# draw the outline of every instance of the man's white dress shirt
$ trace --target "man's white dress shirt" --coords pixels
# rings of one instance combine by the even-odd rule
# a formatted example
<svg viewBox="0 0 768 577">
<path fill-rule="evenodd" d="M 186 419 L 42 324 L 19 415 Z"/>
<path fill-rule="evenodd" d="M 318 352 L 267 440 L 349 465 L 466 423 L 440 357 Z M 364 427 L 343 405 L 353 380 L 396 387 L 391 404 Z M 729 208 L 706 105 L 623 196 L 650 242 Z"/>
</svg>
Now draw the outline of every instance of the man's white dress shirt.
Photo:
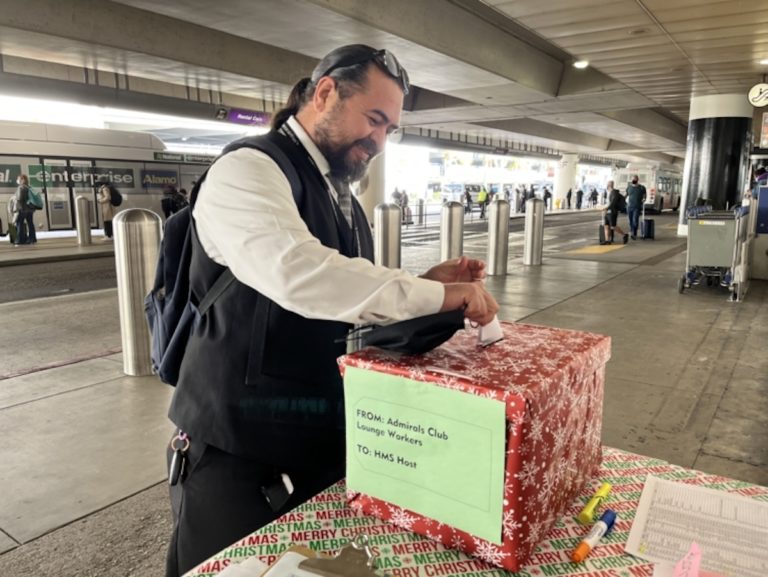
<svg viewBox="0 0 768 577">
<path fill-rule="evenodd" d="M 386 323 L 438 312 L 443 302 L 444 288 L 441 283 L 422 279 L 402 270 L 375 266 L 366 259 L 345 257 L 336 250 L 324 246 L 310 233 L 295 204 L 289 182 L 278 166 L 267 154 L 253 149 L 243 148 L 224 156 L 213 165 L 200 189 L 193 213 L 199 239 L 206 254 L 216 262 L 230 268 L 237 279 L 289 310 L 305 317 L 354 323 Z M 323 175 L 329 172 L 328 163 L 296 119 L 291 117 L 288 123 Z M 336 193 L 325 175 L 329 192 L 328 203 Z"/>
</svg>

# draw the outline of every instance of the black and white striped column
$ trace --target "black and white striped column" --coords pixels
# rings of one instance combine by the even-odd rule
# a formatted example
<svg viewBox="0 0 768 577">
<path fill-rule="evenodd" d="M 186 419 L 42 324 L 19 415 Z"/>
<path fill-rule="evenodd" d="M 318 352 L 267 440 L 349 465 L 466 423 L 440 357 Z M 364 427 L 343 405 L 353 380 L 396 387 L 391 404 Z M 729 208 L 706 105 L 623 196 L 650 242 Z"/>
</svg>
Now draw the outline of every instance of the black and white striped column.
<svg viewBox="0 0 768 577">
<path fill-rule="evenodd" d="M 687 236 L 686 209 L 699 203 L 711 204 L 715 209 L 726 209 L 740 202 L 742 191 L 748 175 L 753 110 L 745 94 L 696 96 L 691 100 L 684 171 L 683 186 L 678 235 Z"/>
</svg>

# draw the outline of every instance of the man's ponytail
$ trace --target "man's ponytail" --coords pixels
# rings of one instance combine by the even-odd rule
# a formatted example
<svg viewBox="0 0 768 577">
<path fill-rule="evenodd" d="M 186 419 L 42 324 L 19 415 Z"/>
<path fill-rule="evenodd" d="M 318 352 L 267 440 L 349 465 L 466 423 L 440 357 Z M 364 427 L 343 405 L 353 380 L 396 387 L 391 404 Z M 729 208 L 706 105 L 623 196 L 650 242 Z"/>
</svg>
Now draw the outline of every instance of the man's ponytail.
<svg viewBox="0 0 768 577">
<path fill-rule="evenodd" d="M 271 126 L 272 130 L 278 130 L 290 116 L 295 115 L 301 108 L 304 104 L 308 95 L 307 93 L 312 81 L 308 76 L 298 81 L 291 91 L 285 106 L 274 115 L 272 119 Z"/>
</svg>

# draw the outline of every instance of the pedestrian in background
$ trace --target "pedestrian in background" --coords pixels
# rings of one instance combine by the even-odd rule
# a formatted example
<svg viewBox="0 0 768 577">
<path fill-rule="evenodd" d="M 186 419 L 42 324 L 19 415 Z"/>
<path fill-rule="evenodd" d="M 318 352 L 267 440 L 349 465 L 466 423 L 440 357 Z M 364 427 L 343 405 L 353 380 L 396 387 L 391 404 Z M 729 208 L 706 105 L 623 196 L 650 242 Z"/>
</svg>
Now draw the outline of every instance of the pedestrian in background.
<svg viewBox="0 0 768 577">
<path fill-rule="evenodd" d="M 15 196 L 16 207 L 18 211 L 15 221 L 17 237 L 14 246 L 30 244 L 36 244 L 37 240 L 33 217 L 36 208 L 30 202 L 29 196 L 30 192 L 28 176 L 21 173 L 17 179 L 17 188 Z"/>
<path fill-rule="evenodd" d="M 584 193 L 580 187 L 577 189 L 576 196 L 576 210 L 580 210 L 582 206 L 583 197 Z"/>
<path fill-rule="evenodd" d="M 113 236 L 113 223 L 112 223 L 115 213 L 114 207 L 112 203 L 112 196 L 109 182 L 103 182 L 99 188 L 97 194 L 97 203 L 99 204 L 104 227 L 104 240 L 111 240 Z"/>
<path fill-rule="evenodd" d="M 477 197 L 477 201 L 480 207 L 480 218 L 483 219 L 485 218 L 485 213 L 488 202 L 488 193 L 485 188 L 486 187 L 481 187 Z"/>
<path fill-rule="evenodd" d="M 593 188 L 592 186 L 590 193 L 590 207 L 592 207 L 593 208 L 597 206 L 598 197 L 598 193 L 594 186 Z"/>
<path fill-rule="evenodd" d="M 404 224 L 413 224 L 411 210 L 409 206 L 409 199 L 408 194 L 405 189 L 403 189 L 400 196 L 400 202 L 402 222 Z"/>
<path fill-rule="evenodd" d="M 177 212 L 189 205 L 188 194 L 187 190 L 184 188 L 180 188 L 178 192 L 177 199 Z"/>
<path fill-rule="evenodd" d="M 18 207 L 18 202 L 14 193 L 9 200 L 7 207 L 9 242 L 13 245 L 15 245 L 17 241 L 17 228 L 16 224 L 18 217 L 19 210 Z"/>
<path fill-rule="evenodd" d="M 618 224 L 618 215 L 622 207 L 626 206 L 626 200 L 619 191 L 613 188 L 613 182 L 611 180 L 607 185 L 610 191 L 609 198 L 609 204 L 603 212 L 604 218 L 604 226 L 605 240 L 599 244 L 613 244 L 615 231 L 622 235 L 623 244 L 627 244 L 629 236 Z"/>
<path fill-rule="evenodd" d="M 627 208 L 627 212 L 631 234 L 631 238 L 635 240 L 638 232 L 640 215 L 646 196 L 646 189 L 639 181 L 638 175 L 633 175 L 631 182 L 627 189 L 627 195 L 626 200 Z"/>
<path fill-rule="evenodd" d="M 185 207 L 188 203 L 187 199 L 171 184 L 168 184 L 163 187 L 163 196 L 161 200 L 161 207 L 165 216 L 166 220 L 171 216 Z"/>
</svg>

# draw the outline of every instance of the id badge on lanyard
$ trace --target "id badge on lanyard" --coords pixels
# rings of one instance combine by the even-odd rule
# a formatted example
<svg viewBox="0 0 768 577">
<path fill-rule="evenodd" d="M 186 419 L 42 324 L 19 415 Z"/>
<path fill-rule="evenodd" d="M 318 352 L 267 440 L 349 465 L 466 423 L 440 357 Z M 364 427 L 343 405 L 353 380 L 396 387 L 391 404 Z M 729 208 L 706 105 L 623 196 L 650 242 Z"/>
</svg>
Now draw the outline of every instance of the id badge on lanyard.
<svg viewBox="0 0 768 577">
<path fill-rule="evenodd" d="M 361 255 L 361 244 L 355 215 L 354 204 L 352 211 L 352 222 L 351 227 L 346 223 L 346 219 L 341 212 L 341 209 L 325 177 L 320 170 L 312 157 L 291 128 L 285 123 L 277 131 L 291 139 L 293 143 L 302 150 L 313 167 L 321 177 L 330 201 L 331 201 L 334 215 L 340 237 L 344 240 L 346 245 L 350 237 L 346 230 L 351 229 L 351 237 L 350 256 L 357 257 Z"/>
</svg>

